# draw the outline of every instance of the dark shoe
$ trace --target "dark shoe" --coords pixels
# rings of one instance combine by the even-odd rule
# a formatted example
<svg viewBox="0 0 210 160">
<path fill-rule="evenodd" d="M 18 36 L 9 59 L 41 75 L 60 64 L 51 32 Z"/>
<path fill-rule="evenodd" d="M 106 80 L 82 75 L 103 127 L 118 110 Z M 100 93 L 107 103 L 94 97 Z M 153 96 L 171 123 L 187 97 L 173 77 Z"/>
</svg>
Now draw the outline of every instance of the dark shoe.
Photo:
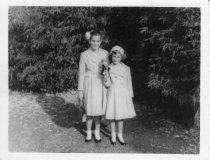
<svg viewBox="0 0 210 160">
<path fill-rule="evenodd" d="M 111 137 L 110 139 L 110 143 L 114 146 L 116 145 L 116 142 L 112 141 Z"/>
<path fill-rule="evenodd" d="M 86 144 L 87 143 L 92 141 L 92 137 L 91 139 L 85 139 Z"/>
<path fill-rule="evenodd" d="M 126 142 L 121 142 L 119 138 L 117 137 L 118 142 L 122 145 L 126 145 Z"/>
<path fill-rule="evenodd" d="M 95 138 L 94 137 L 95 143 L 101 143 L 102 140 L 100 138 L 99 140 Z"/>
</svg>

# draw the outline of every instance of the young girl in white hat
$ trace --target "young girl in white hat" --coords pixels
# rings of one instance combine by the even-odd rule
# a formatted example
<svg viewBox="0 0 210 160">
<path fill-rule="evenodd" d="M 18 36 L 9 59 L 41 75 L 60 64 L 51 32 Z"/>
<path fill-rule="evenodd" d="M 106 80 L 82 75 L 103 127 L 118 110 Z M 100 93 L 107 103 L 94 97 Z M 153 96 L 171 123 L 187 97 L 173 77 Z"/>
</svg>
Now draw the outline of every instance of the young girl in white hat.
<svg viewBox="0 0 210 160">
<path fill-rule="evenodd" d="M 127 144 L 124 140 L 123 135 L 123 122 L 125 119 L 132 118 L 136 115 L 132 99 L 133 95 L 132 81 L 131 78 L 130 67 L 129 67 L 120 61 L 126 58 L 126 56 L 123 48 L 119 46 L 114 46 L 111 50 L 110 57 L 111 55 L 111 63 L 108 68 L 109 68 L 109 73 L 111 81 L 111 83 L 107 83 L 108 87 L 107 104 L 105 114 L 105 118 L 109 120 L 110 120 L 111 130 L 111 138 L 110 140 L 112 145 L 116 145 L 116 138 L 122 146 Z M 118 129 L 118 134 L 116 135 L 115 129 L 115 125 L 117 125 Z"/>
</svg>

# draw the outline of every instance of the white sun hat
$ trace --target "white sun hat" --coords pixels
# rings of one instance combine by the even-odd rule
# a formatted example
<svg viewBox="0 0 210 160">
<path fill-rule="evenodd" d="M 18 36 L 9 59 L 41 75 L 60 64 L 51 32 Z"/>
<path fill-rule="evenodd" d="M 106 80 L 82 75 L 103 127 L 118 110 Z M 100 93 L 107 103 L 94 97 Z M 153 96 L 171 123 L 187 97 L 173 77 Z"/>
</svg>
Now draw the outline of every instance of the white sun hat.
<svg viewBox="0 0 210 160">
<path fill-rule="evenodd" d="M 123 56 L 124 54 L 124 50 L 121 46 L 115 45 L 117 46 L 112 47 L 111 52 L 116 51 L 120 52 Z"/>
</svg>

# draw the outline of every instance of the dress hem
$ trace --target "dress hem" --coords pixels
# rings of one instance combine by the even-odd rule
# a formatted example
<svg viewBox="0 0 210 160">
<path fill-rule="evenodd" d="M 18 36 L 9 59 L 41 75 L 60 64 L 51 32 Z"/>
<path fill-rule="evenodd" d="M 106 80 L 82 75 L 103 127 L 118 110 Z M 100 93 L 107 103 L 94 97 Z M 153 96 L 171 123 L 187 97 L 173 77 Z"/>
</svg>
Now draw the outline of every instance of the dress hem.
<svg viewBox="0 0 210 160">
<path fill-rule="evenodd" d="M 106 114 L 102 114 L 98 115 L 86 115 L 89 116 L 93 116 L 91 117 L 100 116 L 104 116 Z"/>
<path fill-rule="evenodd" d="M 136 117 L 136 115 L 134 116 L 122 118 L 107 118 L 105 117 L 106 120 L 120 120 L 131 119 Z"/>
</svg>

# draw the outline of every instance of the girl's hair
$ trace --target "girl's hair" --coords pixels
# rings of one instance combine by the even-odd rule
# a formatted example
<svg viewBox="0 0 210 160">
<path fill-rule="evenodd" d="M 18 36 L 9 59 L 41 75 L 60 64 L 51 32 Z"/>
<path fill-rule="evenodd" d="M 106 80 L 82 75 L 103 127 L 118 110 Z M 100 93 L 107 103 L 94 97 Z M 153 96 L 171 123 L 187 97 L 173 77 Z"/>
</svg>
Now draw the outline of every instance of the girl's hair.
<svg viewBox="0 0 210 160">
<path fill-rule="evenodd" d="M 124 51 L 124 54 L 120 53 L 122 52 L 116 51 L 112 51 L 110 54 L 110 62 L 112 62 L 112 56 L 117 54 L 118 52 L 121 56 L 121 60 L 125 60 L 127 57 Z"/>
<path fill-rule="evenodd" d="M 95 31 L 91 31 L 90 34 L 90 39 L 91 41 L 92 37 L 97 35 L 98 37 L 99 35 L 101 40 L 102 38 L 102 33 L 98 30 L 93 30 Z"/>
</svg>

